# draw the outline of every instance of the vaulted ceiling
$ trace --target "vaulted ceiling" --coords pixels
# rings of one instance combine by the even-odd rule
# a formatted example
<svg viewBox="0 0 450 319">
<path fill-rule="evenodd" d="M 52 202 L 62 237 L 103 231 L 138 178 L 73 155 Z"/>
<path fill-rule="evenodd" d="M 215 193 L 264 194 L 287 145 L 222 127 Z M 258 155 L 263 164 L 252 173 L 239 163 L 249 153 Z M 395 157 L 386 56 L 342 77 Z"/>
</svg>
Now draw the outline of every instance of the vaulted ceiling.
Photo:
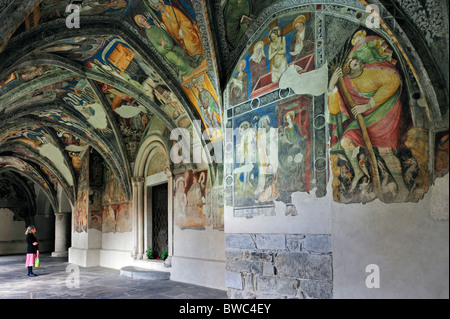
<svg viewBox="0 0 450 319">
<path fill-rule="evenodd" d="M 243 51 L 248 48 L 249 42 L 255 32 L 265 25 L 273 13 L 301 5 L 300 1 L 186 0 L 182 1 L 134 0 L 59 0 L 37 0 L 15 1 L 1 1 L 0 19 L 4 22 L 0 32 L 0 168 L 21 172 L 40 185 L 50 196 L 54 195 L 60 185 L 73 205 L 76 195 L 80 159 L 90 146 L 98 152 L 119 180 L 126 197 L 130 197 L 134 163 L 140 144 L 155 127 L 164 127 L 162 135 L 170 146 L 169 132 L 176 127 L 199 133 L 207 128 L 222 128 L 224 116 L 223 92 Z M 384 1 L 385 6 L 404 18 L 404 27 L 414 29 L 395 0 Z M 201 91 L 208 91 L 213 107 L 205 113 Z M 437 74 L 434 83 L 445 83 L 440 72 L 433 72 L 435 65 L 430 63 L 431 74 Z M 75 4 L 79 10 L 65 11 L 69 4 Z M 432 58 L 432 51 L 421 53 Z M 210 137 L 221 143 L 220 137 Z M 201 120 L 201 127 L 193 124 Z M 420 43 L 422 37 L 412 40 Z M 248 22 L 241 23 L 244 15 Z"/>
</svg>

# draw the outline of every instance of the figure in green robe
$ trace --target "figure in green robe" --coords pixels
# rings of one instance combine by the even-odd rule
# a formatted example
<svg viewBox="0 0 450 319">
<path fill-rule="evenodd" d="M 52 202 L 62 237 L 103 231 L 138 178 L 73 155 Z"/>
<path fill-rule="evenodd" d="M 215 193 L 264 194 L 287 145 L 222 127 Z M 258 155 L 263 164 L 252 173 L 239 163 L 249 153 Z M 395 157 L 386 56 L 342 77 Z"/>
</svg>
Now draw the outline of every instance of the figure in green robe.
<svg viewBox="0 0 450 319">
<path fill-rule="evenodd" d="M 134 17 L 136 24 L 145 29 L 145 34 L 149 40 L 156 49 L 165 59 L 178 73 L 179 79 L 183 81 L 182 77 L 190 75 L 194 69 L 199 66 L 203 59 L 203 55 L 197 55 L 193 57 L 189 56 L 183 49 L 183 48 L 176 44 L 169 34 L 161 28 L 155 25 L 151 25 L 143 15 L 137 15 Z"/>
</svg>

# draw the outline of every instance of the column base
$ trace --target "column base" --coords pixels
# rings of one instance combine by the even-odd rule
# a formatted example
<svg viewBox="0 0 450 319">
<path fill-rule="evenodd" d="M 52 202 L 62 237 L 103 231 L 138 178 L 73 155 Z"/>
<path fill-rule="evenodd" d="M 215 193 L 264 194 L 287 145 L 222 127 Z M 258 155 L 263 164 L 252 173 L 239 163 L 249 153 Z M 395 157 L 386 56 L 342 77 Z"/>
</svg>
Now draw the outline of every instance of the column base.
<svg viewBox="0 0 450 319">
<path fill-rule="evenodd" d="M 64 251 L 58 252 L 54 251 L 56 252 L 52 252 L 51 257 L 68 257 L 68 251 Z"/>
</svg>

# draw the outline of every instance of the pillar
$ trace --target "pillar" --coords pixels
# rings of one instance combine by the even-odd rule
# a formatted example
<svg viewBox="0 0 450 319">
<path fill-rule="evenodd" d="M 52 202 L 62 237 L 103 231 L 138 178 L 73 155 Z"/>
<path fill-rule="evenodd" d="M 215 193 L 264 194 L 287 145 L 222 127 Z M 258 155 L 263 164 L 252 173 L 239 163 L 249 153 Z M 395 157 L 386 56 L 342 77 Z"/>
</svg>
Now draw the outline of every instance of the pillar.
<svg viewBox="0 0 450 319">
<path fill-rule="evenodd" d="M 167 267 L 171 267 L 171 263 L 173 254 L 173 242 L 174 244 L 173 237 L 174 228 L 173 221 L 173 175 L 169 167 L 168 167 L 164 169 L 164 171 L 168 180 L 168 257 L 165 262 L 166 266 Z"/>
<path fill-rule="evenodd" d="M 50 255 L 53 257 L 68 257 L 68 250 L 70 243 L 70 233 L 71 213 L 65 213 L 55 212 L 55 251 Z"/>
<path fill-rule="evenodd" d="M 144 196 L 143 191 L 144 181 L 144 177 L 132 177 L 133 195 L 133 208 L 135 219 L 134 217 L 135 233 L 135 244 L 136 242 L 135 251 L 135 259 L 142 259 L 144 254 Z"/>
</svg>

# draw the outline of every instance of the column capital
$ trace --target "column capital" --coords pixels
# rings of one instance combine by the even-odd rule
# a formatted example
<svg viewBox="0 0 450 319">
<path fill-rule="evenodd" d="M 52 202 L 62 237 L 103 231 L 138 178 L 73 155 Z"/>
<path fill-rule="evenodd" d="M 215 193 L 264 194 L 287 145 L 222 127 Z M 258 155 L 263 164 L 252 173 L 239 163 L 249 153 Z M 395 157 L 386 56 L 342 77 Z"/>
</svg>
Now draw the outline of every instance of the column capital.
<svg viewBox="0 0 450 319">
<path fill-rule="evenodd" d="M 136 176 L 138 177 L 132 177 L 131 179 L 133 186 L 143 186 L 145 179 L 145 178 L 141 176 Z"/>
<path fill-rule="evenodd" d="M 164 169 L 164 173 L 166 174 L 167 178 L 173 177 L 172 171 L 171 170 L 169 166 L 166 166 Z"/>
</svg>

